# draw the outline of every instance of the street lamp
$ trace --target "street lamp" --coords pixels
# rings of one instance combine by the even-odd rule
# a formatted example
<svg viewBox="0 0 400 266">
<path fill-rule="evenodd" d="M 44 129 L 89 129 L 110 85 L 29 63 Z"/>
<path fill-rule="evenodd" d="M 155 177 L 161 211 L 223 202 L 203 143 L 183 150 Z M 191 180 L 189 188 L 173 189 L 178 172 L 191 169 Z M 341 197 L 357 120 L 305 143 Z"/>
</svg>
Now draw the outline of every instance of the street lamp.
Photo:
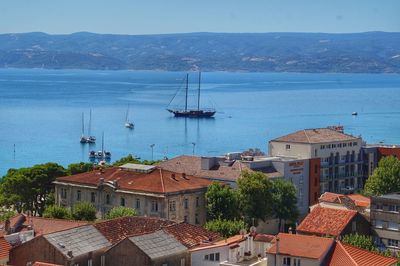
<svg viewBox="0 0 400 266">
<path fill-rule="evenodd" d="M 193 145 L 192 152 L 193 156 L 195 153 L 195 147 L 196 143 L 194 142 L 190 143 Z"/>
<path fill-rule="evenodd" d="M 152 144 L 150 145 L 151 149 L 151 159 L 153 162 L 153 151 L 155 144 Z"/>
</svg>

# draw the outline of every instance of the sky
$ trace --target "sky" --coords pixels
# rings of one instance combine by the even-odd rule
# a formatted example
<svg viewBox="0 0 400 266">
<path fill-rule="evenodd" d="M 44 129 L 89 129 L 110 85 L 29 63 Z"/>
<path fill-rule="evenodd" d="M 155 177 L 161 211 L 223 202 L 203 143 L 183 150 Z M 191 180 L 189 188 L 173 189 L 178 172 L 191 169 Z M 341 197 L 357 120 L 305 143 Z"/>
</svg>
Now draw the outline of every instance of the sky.
<svg viewBox="0 0 400 266">
<path fill-rule="evenodd" d="M 36 32 L 38 31 L 53 34 L 64 34 L 83 31 L 99 33 L 130 34 L 146 34 L 200 32 L 317 32 L 340 33 L 375 31 L 381 31 L 400 32 L 400 0 L 199 0 L 195 1 L 191 0 L 83 0 L 0 0 L 0 33 Z"/>
</svg>

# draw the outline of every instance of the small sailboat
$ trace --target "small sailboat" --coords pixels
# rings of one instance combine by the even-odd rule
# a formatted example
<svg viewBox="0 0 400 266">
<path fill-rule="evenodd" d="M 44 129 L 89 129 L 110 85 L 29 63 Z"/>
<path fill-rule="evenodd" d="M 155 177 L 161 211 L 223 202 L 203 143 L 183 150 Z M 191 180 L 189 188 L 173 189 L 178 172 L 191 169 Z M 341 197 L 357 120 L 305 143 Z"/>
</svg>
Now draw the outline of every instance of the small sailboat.
<svg viewBox="0 0 400 266">
<path fill-rule="evenodd" d="M 359 114 L 356 112 L 352 112 L 353 117 L 354 116 L 357 116 Z"/>
<path fill-rule="evenodd" d="M 128 107 L 126 112 L 125 125 L 126 128 L 133 129 L 134 127 L 134 123 L 129 121 L 129 109 L 130 105 L 128 103 Z"/>
<path fill-rule="evenodd" d="M 91 111 L 90 109 L 90 114 L 88 130 L 88 134 L 87 137 L 84 133 L 84 113 L 82 113 L 82 132 L 81 136 L 80 141 L 82 144 L 89 143 L 95 143 L 96 139 L 94 135 L 93 137 L 91 134 Z"/>
<path fill-rule="evenodd" d="M 111 152 L 107 151 L 104 150 L 104 133 L 103 131 L 102 138 L 102 149 L 99 151 L 93 151 L 93 150 L 89 152 L 89 159 L 93 160 L 95 159 L 109 161 L 111 158 Z"/>
<path fill-rule="evenodd" d="M 90 109 L 89 119 L 88 134 L 88 143 L 95 143 L 96 139 L 96 137 L 91 135 L 91 122 L 92 114 L 92 110 Z"/>
<path fill-rule="evenodd" d="M 216 112 L 216 110 L 214 109 L 208 109 L 200 108 L 200 98 L 201 76 L 201 72 L 199 72 L 198 82 L 197 99 L 197 108 L 189 109 L 188 106 L 188 92 L 189 86 L 188 82 L 189 76 L 190 75 L 186 74 L 186 80 L 185 78 L 186 83 L 185 92 L 185 104 L 184 109 L 177 109 L 167 108 L 167 111 L 174 114 L 175 117 L 179 117 L 200 118 L 212 118 Z M 174 99 L 176 95 L 175 95 L 170 102 L 171 103 Z"/>
</svg>

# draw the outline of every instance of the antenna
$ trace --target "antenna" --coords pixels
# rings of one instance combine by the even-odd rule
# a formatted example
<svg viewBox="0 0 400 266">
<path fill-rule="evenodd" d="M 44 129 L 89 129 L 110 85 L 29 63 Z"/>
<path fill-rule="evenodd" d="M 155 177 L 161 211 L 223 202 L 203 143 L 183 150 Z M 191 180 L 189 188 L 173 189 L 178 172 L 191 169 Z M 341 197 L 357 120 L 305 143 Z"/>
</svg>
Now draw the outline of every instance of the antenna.
<svg viewBox="0 0 400 266">
<path fill-rule="evenodd" d="M 200 94 L 201 78 L 201 73 L 199 70 L 199 74 L 198 87 L 198 96 L 197 111 L 201 110 L 200 109 Z"/>
<path fill-rule="evenodd" d="M 92 110 L 90 109 L 89 119 L 88 132 L 89 138 L 91 134 L 91 124 Z"/>
<path fill-rule="evenodd" d="M 186 74 L 186 81 L 185 96 L 185 112 L 187 112 L 188 100 L 188 78 L 189 74 Z"/>
</svg>

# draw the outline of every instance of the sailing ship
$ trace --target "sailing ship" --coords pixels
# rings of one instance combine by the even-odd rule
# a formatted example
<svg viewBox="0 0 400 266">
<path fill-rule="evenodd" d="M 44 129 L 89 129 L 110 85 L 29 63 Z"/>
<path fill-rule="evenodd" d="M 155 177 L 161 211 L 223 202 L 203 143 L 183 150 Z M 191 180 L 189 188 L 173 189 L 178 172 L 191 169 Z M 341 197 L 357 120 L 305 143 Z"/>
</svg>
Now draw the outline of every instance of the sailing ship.
<svg viewBox="0 0 400 266">
<path fill-rule="evenodd" d="M 93 150 L 89 152 L 89 159 L 94 160 L 94 159 L 103 160 L 109 161 L 111 158 L 111 152 L 107 151 L 104 150 L 104 133 L 103 131 L 102 138 L 102 148 L 101 150 L 96 152 L 96 151 Z"/>
<path fill-rule="evenodd" d="M 130 107 L 128 103 L 128 108 L 126 112 L 125 125 L 126 128 L 133 129 L 134 127 L 134 123 L 129 121 L 129 107 Z"/>
<path fill-rule="evenodd" d="M 84 131 L 84 113 L 82 113 L 82 132 L 80 140 L 81 143 L 95 143 L 96 139 L 96 137 L 91 135 L 91 122 L 92 112 L 90 109 L 89 121 L 88 130 L 88 134 L 89 135 L 85 136 Z"/>
<path fill-rule="evenodd" d="M 201 78 L 201 72 L 199 72 L 198 86 L 197 95 L 197 108 L 195 109 L 189 109 L 188 106 L 188 97 L 189 83 L 188 85 L 189 74 L 186 74 L 186 78 L 185 83 L 186 81 L 185 92 L 185 104 L 184 109 L 179 109 L 167 108 L 167 111 L 174 114 L 175 117 L 179 117 L 200 118 L 209 118 L 213 117 L 217 110 L 213 109 L 200 109 L 200 102 L 201 96 L 200 98 Z M 175 95 L 170 102 L 171 103 L 176 96 L 178 94 L 175 94 Z"/>
</svg>

